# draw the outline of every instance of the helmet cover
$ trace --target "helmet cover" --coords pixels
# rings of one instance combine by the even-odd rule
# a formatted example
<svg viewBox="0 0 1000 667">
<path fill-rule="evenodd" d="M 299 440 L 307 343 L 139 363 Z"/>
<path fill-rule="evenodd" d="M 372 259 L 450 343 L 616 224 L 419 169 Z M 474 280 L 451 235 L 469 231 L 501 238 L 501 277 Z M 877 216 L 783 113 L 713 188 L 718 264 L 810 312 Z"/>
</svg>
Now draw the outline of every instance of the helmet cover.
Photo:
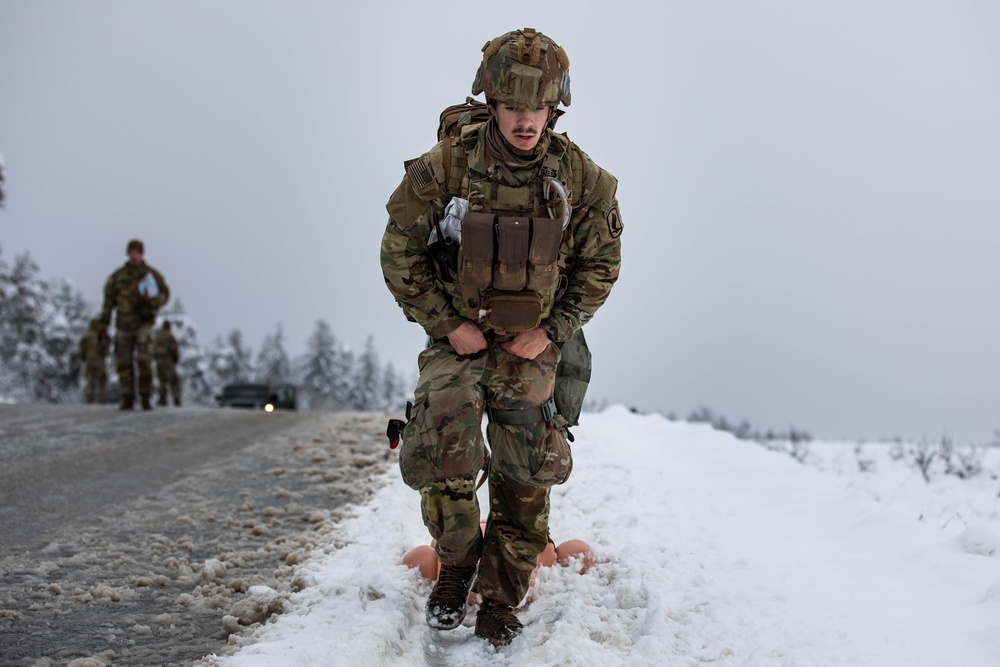
<svg viewBox="0 0 1000 667">
<path fill-rule="evenodd" d="M 511 107 L 537 109 L 548 106 L 569 105 L 571 101 L 568 57 L 563 49 L 550 38 L 532 28 L 524 28 L 493 39 L 482 48 L 483 59 L 477 71 L 472 88 L 473 96 L 484 92 L 487 98 L 502 102 Z"/>
</svg>

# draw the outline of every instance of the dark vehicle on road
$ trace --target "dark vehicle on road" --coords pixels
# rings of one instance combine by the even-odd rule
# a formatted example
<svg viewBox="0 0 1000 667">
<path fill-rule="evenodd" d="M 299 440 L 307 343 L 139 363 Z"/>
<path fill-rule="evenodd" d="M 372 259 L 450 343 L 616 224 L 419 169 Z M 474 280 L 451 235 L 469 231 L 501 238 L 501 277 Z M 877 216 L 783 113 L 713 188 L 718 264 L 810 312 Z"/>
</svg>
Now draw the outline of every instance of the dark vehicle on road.
<svg viewBox="0 0 1000 667">
<path fill-rule="evenodd" d="M 272 412 L 276 409 L 296 410 L 297 406 L 296 397 L 296 388 L 291 385 L 279 385 L 273 388 L 265 384 L 243 383 L 225 385 L 221 395 L 215 398 L 220 407 L 232 407 L 254 409 L 262 409 L 268 412 Z"/>
</svg>

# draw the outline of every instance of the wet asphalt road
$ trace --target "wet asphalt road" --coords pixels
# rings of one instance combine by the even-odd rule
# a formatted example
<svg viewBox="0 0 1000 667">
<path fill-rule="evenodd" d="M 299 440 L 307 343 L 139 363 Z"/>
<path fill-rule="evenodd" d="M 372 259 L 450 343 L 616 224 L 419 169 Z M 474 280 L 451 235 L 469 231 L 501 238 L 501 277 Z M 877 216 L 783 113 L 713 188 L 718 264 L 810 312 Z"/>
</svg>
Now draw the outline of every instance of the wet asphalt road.
<svg viewBox="0 0 1000 667">
<path fill-rule="evenodd" d="M 191 665 L 246 641 L 247 631 L 281 608 L 281 600 L 300 585 L 294 568 L 318 542 L 323 531 L 350 505 L 365 500 L 392 460 L 383 436 L 386 415 L 375 413 L 277 413 L 185 407 L 126 413 L 108 406 L 0 405 L 0 666 L 57 666 L 88 658 L 93 665 Z M 265 610 L 248 605 L 247 590 L 254 585 L 268 586 L 275 594 Z"/>
</svg>

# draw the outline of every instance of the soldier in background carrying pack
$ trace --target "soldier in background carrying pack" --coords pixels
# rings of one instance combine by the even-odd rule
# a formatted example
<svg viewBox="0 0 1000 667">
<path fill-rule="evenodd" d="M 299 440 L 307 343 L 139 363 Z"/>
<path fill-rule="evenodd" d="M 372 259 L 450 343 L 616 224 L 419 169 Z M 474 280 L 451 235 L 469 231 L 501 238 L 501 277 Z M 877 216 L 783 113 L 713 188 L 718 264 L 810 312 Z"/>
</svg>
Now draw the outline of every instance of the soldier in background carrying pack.
<svg viewBox="0 0 1000 667">
<path fill-rule="evenodd" d="M 121 410 L 134 410 L 135 386 L 135 368 L 138 367 L 138 383 L 143 409 L 151 411 L 152 375 L 152 327 L 155 321 L 157 312 L 169 300 L 169 290 L 163 276 L 143 261 L 144 247 L 141 241 L 134 239 L 127 244 L 128 261 L 109 276 L 104 289 L 104 300 L 101 321 L 104 326 L 109 326 L 112 310 L 116 311 L 115 353 L 122 400 Z"/>
<path fill-rule="evenodd" d="M 382 242 L 381 261 L 386 284 L 407 317 L 421 325 L 432 340 L 419 357 L 420 372 L 412 413 L 402 432 L 399 466 L 405 483 L 420 492 L 422 517 L 436 543 L 441 572 L 425 608 L 428 625 L 441 630 L 457 627 L 465 617 L 470 586 L 483 597 L 474 632 L 499 647 L 510 642 L 522 628 L 513 610 L 526 594 L 537 557 L 548 545 L 549 488 L 567 480 L 573 467 L 565 417 L 556 410 L 553 394 L 561 343 L 572 339 L 607 299 L 619 273 L 622 224 L 615 195 L 617 182 L 564 135 L 553 132 L 559 104 L 570 105 L 569 61 L 564 50 L 544 34 L 526 27 L 488 41 L 471 92 L 487 96 L 486 122 L 475 122 L 482 109 L 472 102 L 456 121 L 442 113 L 440 142 L 424 155 L 405 163 L 406 174 L 386 206 L 390 217 Z M 490 503 L 485 529 L 481 534 L 476 476 L 487 469 Z M 480 430 L 484 411 L 488 417 L 488 452 Z"/>
<path fill-rule="evenodd" d="M 106 400 L 107 379 L 106 360 L 110 346 L 110 338 L 105 327 L 97 317 L 90 321 L 88 329 L 84 334 L 79 343 L 79 352 L 81 359 L 84 363 L 86 376 L 85 397 L 86 403 L 96 403 L 104 404 Z"/>
<path fill-rule="evenodd" d="M 167 394 L 169 390 L 175 406 L 181 406 L 181 386 L 180 379 L 176 371 L 176 365 L 179 360 L 179 349 L 177 341 L 171 331 L 172 327 L 170 320 L 165 320 L 155 338 L 153 348 L 153 354 L 156 366 L 159 394 L 158 406 L 168 406 Z"/>
</svg>

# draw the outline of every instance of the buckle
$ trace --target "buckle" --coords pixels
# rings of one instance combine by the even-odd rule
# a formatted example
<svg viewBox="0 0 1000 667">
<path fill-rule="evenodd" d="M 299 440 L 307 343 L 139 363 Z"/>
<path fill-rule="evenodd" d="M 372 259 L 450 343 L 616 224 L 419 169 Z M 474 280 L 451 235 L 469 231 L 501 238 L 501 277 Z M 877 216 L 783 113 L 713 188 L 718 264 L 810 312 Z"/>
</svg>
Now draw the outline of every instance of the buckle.
<svg viewBox="0 0 1000 667">
<path fill-rule="evenodd" d="M 541 412 L 542 420 L 547 422 L 551 420 L 558 412 L 554 399 L 555 398 L 551 398 L 539 408 Z"/>
</svg>

